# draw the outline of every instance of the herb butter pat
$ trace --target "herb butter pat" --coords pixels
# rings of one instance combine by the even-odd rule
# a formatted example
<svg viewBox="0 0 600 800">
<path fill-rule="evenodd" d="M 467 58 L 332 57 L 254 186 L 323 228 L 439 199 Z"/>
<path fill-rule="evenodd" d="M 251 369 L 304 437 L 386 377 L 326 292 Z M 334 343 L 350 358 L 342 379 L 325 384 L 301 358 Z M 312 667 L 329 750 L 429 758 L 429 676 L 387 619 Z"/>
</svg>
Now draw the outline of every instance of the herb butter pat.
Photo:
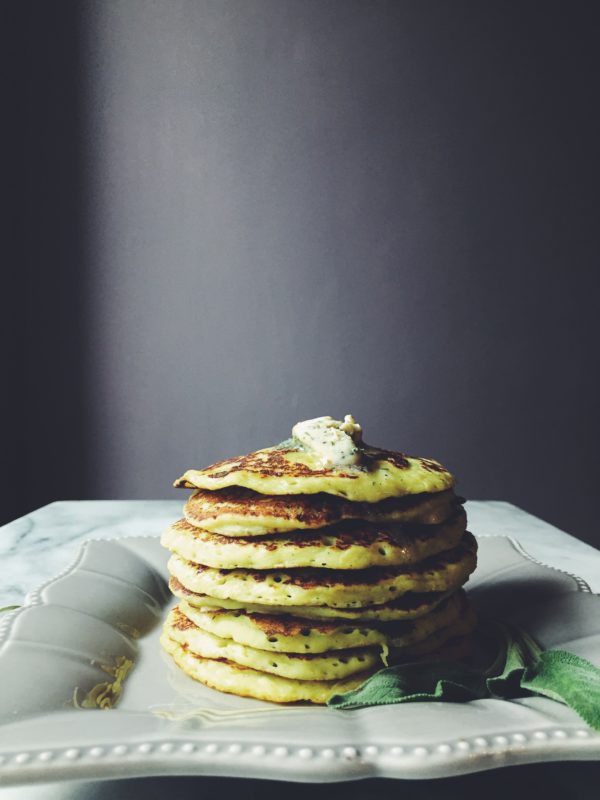
<svg viewBox="0 0 600 800">
<path fill-rule="evenodd" d="M 360 464 L 362 455 L 362 428 L 351 415 L 346 415 L 343 421 L 336 420 L 329 416 L 325 416 L 296 423 L 292 430 L 292 437 L 302 449 L 315 455 L 325 469 L 349 467 Z"/>
</svg>

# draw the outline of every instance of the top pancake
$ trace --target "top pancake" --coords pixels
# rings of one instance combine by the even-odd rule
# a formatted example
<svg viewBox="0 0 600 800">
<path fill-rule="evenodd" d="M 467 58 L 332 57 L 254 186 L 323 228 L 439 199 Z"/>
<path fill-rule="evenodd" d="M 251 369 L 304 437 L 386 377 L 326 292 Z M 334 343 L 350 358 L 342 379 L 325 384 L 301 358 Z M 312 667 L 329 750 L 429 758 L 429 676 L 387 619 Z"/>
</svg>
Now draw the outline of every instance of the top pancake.
<svg viewBox="0 0 600 800">
<path fill-rule="evenodd" d="M 433 493 L 424 493 L 387 499 L 377 503 L 357 503 L 323 493 L 308 495 L 264 495 L 241 487 L 230 487 L 214 491 L 200 490 L 191 495 L 184 507 L 184 515 L 187 522 L 212 533 L 234 537 L 262 536 L 266 534 L 313 530 L 336 524 L 348 520 L 363 520 L 377 524 L 394 523 L 418 523 L 424 525 L 436 525 L 444 521 L 456 512 L 457 505 L 462 501 L 450 490 Z"/>
<path fill-rule="evenodd" d="M 409 456 L 400 453 L 368 446 L 361 448 L 361 464 L 341 467 L 323 467 L 322 463 L 312 452 L 303 450 L 295 446 L 292 439 L 278 446 L 262 449 L 246 455 L 220 461 L 201 470 L 189 470 L 174 483 L 175 487 L 215 490 L 233 486 L 240 486 L 262 494 L 289 495 L 326 493 L 355 502 L 375 503 L 391 497 L 444 491 L 452 487 L 454 482 L 452 475 L 437 461 Z"/>
</svg>

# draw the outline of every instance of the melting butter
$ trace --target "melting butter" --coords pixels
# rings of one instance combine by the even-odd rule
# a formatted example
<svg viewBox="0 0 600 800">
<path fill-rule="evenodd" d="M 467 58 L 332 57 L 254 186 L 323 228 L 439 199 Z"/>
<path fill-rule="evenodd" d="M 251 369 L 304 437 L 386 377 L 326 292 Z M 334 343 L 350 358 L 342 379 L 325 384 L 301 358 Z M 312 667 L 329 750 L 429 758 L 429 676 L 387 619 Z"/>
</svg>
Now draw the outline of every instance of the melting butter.
<svg viewBox="0 0 600 800">
<path fill-rule="evenodd" d="M 360 464 L 362 457 L 362 428 L 355 420 L 352 415 L 346 415 L 343 421 L 333 419 L 330 415 L 296 423 L 292 430 L 293 439 L 305 450 L 313 454 L 319 461 L 325 469 L 349 467 Z"/>
</svg>

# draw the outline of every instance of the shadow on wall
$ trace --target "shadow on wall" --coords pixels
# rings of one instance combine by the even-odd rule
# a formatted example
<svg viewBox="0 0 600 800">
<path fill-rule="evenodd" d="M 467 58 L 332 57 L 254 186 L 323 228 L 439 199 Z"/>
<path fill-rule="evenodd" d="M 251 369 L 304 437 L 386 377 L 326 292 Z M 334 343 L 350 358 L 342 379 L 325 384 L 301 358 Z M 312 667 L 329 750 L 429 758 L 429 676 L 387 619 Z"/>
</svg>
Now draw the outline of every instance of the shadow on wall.
<svg viewBox="0 0 600 800">
<path fill-rule="evenodd" d="M 9 202 L 8 252 L 5 256 L 0 307 L 2 331 L 0 353 L 3 384 L 0 399 L 2 426 L 2 456 L 0 460 L 0 524 L 57 498 L 77 498 L 87 495 L 87 476 L 84 400 L 83 396 L 85 295 L 83 200 L 80 148 L 80 3 L 67 0 L 58 3 L 24 0 L 3 4 L 3 53 L 7 61 L 9 113 L 4 117 L 4 132 L 7 137 Z"/>
</svg>

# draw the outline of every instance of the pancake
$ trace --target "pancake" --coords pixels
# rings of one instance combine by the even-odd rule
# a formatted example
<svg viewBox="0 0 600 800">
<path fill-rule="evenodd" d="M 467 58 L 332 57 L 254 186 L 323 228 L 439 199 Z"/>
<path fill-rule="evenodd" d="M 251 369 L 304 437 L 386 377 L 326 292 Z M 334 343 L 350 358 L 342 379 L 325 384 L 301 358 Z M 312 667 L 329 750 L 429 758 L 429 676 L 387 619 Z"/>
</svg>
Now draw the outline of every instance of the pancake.
<svg viewBox="0 0 600 800">
<path fill-rule="evenodd" d="M 458 546 L 425 560 L 417 565 L 391 568 L 376 567 L 365 570 L 333 570 L 310 568 L 286 570 L 223 570 L 192 563 L 172 554 L 169 562 L 169 572 L 191 591 L 222 599 L 231 599 L 245 603 L 287 606 L 328 606 L 336 608 L 351 608 L 382 604 L 407 592 L 446 592 L 463 584 L 475 568 L 477 544 L 472 534 L 466 532 Z"/>
<path fill-rule="evenodd" d="M 291 439 L 282 444 L 218 462 L 200 470 L 190 469 L 174 483 L 174 487 L 216 490 L 234 486 L 240 486 L 263 494 L 287 495 L 325 493 L 345 498 L 350 501 L 375 503 L 391 497 L 443 491 L 452 488 L 454 481 L 452 476 L 441 464 L 431 459 L 409 456 L 401 453 L 362 445 L 360 462 L 356 465 L 326 467 L 315 452 L 300 449 Z"/>
<path fill-rule="evenodd" d="M 235 600 L 214 598 L 204 594 L 193 592 L 185 587 L 177 578 L 171 576 L 169 583 L 170 591 L 178 598 L 184 600 L 196 608 L 212 610 L 242 610 L 252 614 L 269 615 L 287 615 L 296 618 L 319 620 L 327 620 L 370 621 L 380 623 L 417 619 L 429 613 L 452 592 L 433 592 L 419 593 L 409 592 L 388 603 L 351 609 L 341 608 L 331 608 L 327 606 L 282 606 L 240 602 Z"/>
<path fill-rule="evenodd" d="M 403 647 L 391 648 L 388 655 L 390 665 L 402 663 L 410 659 L 419 659 L 428 657 L 432 654 L 439 653 L 447 643 L 457 639 L 466 639 L 474 630 L 477 620 L 474 610 L 469 603 L 465 601 L 460 616 L 447 625 L 439 628 L 426 638 Z"/>
<path fill-rule="evenodd" d="M 183 671 L 190 677 L 216 690 L 237 695 L 278 703 L 288 703 L 307 702 L 315 704 L 325 704 L 332 695 L 348 691 L 360 685 L 371 673 L 365 673 L 338 681 L 304 681 L 285 678 L 238 665 L 232 662 L 206 659 L 192 653 L 164 633 L 161 637 L 161 645 Z"/>
<path fill-rule="evenodd" d="M 297 618 L 285 615 L 252 614 L 242 611 L 212 610 L 195 608 L 183 599 L 179 604 L 179 610 L 199 628 L 222 638 L 265 651 L 292 653 L 320 653 L 358 647 L 386 645 L 391 648 L 403 647 L 425 639 L 441 628 L 450 624 L 465 612 L 466 604 L 464 592 L 459 591 L 446 599 L 428 614 L 416 620 L 376 625 L 349 625 L 347 621 L 337 620 L 328 621 Z"/>
<path fill-rule="evenodd" d="M 240 537 L 258 536 L 275 533 L 318 529 L 348 520 L 360 519 L 377 524 L 390 523 L 416 523 L 427 525 L 441 523 L 456 512 L 456 505 L 462 501 L 451 490 L 389 498 L 377 503 L 357 503 L 323 493 L 308 495 L 263 495 L 248 489 L 236 487 L 217 490 L 199 490 L 192 494 L 184 506 L 184 517 L 190 524 L 208 531 L 226 536 Z"/>
<path fill-rule="evenodd" d="M 402 526 L 394 524 L 378 525 L 356 521 L 344 523 L 317 531 L 293 535 L 272 535 L 267 537 L 233 538 L 207 532 L 190 525 L 184 520 L 180 520 L 169 527 L 163 534 L 161 542 L 165 547 L 188 561 L 220 569 L 275 569 L 305 567 L 320 567 L 332 569 L 363 569 L 375 566 L 395 566 L 414 563 L 458 545 L 466 529 L 466 515 L 462 507 L 452 518 L 437 526 Z"/>
<path fill-rule="evenodd" d="M 465 636 L 455 636 L 447 640 L 434 651 L 424 653 L 420 656 L 414 652 L 411 656 L 409 660 L 426 662 L 437 661 L 455 661 L 469 657 L 473 652 L 473 643 L 472 636 L 469 634 Z M 397 663 L 402 663 L 404 659 L 400 659 Z"/>
<path fill-rule="evenodd" d="M 341 650 L 331 653 L 315 654 L 270 652 L 234 642 L 232 639 L 221 638 L 198 627 L 175 606 L 164 624 L 164 632 L 172 639 L 194 654 L 210 659 L 224 659 L 242 666 L 296 680 L 339 680 L 354 674 L 378 668 L 382 665 L 379 647 L 365 647 Z"/>
<path fill-rule="evenodd" d="M 277 663 L 288 668 L 296 658 L 298 663 L 326 664 L 327 658 L 317 656 L 287 656 L 283 659 L 282 654 L 262 653 L 262 661 L 271 659 L 271 672 L 259 670 L 223 657 L 209 658 L 195 652 L 184 639 L 183 643 L 171 637 L 171 625 L 166 625 L 160 640 L 162 646 L 180 668 L 190 677 L 220 691 L 279 703 L 304 702 L 323 704 L 334 694 L 339 694 L 357 687 L 380 667 L 379 659 L 371 669 L 337 680 L 310 680 L 286 677 L 274 673 Z M 470 633 L 475 625 L 472 616 L 447 627 L 421 643 L 391 653 L 390 665 L 422 660 L 426 661 L 463 658 L 470 654 L 472 647 Z M 218 637 L 212 637 L 212 643 L 206 652 L 214 652 L 211 648 L 216 646 L 216 652 L 227 653 L 254 663 L 260 651 L 235 645 L 238 650 L 229 650 L 226 639 L 224 648 L 218 647 Z M 203 638 L 193 643 L 203 649 L 207 640 Z M 366 660 L 367 648 L 362 651 Z M 338 652 L 336 662 L 341 663 Z M 297 671 L 297 667 L 291 667 L 292 672 Z"/>
<path fill-rule="evenodd" d="M 185 472 L 173 485 L 194 490 L 184 507 L 184 517 L 165 530 L 160 542 L 171 551 L 169 588 L 180 601 L 165 621 L 160 643 L 175 662 L 173 670 L 191 691 L 195 686 L 184 675 L 220 691 L 280 703 L 310 702 L 318 704 L 358 686 L 385 665 L 463 656 L 469 652 L 475 617 L 462 588 L 477 565 L 477 541 L 467 530 L 463 501 L 454 494 L 454 478 L 438 461 L 365 445 L 361 427 L 350 414 L 341 419 L 325 416 L 296 423 L 291 438 L 280 444 Z"/>
</svg>

